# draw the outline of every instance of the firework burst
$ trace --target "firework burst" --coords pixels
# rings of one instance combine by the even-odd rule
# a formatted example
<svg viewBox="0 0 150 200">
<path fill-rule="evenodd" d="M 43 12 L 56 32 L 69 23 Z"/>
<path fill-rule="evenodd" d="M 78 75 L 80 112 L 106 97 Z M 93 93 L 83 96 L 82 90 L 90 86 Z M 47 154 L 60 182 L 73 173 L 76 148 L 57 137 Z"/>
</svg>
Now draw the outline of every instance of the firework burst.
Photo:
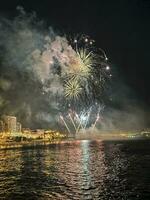
<svg viewBox="0 0 150 200">
<path fill-rule="evenodd" d="M 76 102 L 79 101 L 81 106 L 86 105 L 90 105 L 94 103 L 96 101 L 101 102 L 104 92 L 107 82 L 110 78 L 110 67 L 108 63 L 108 59 L 106 56 L 105 52 L 101 49 L 97 49 L 94 44 L 95 41 L 90 39 L 88 36 L 84 36 L 80 37 L 70 41 L 70 46 L 72 50 L 72 54 L 69 54 L 69 59 L 68 66 L 66 72 L 63 76 L 64 86 L 63 84 L 64 90 L 64 96 L 67 101 L 71 102 L 71 104 L 79 106 L 80 105 Z"/>
<path fill-rule="evenodd" d="M 78 80 L 82 78 L 88 78 L 90 74 L 92 65 L 93 65 L 93 56 L 92 52 L 87 50 L 86 48 L 81 48 L 83 49 L 76 49 L 76 54 L 74 58 L 72 58 L 71 63 L 70 70 L 68 74 L 68 77 L 76 79 L 78 79 Z"/>
<path fill-rule="evenodd" d="M 81 87 L 79 82 L 77 81 L 79 80 L 73 79 L 68 80 L 70 81 L 66 81 L 64 88 L 65 97 L 69 99 L 75 99 L 75 100 L 79 98 L 79 94 L 80 95 L 82 91 L 82 87 Z"/>
</svg>

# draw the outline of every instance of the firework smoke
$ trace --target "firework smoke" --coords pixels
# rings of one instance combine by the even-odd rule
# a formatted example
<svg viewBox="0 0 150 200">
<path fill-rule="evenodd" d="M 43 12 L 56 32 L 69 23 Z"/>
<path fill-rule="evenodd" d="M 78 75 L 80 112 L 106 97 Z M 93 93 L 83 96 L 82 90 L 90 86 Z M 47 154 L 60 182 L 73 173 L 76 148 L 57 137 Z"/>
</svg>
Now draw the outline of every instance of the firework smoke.
<svg viewBox="0 0 150 200">
<path fill-rule="evenodd" d="M 17 116 L 24 126 L 37 127 L 55 127 L 59 114 L 63 112 L 68 112 L 68 105 L 79 108 L 86 106 L 91 104 L 96 101 L 101 101 L 101 96 L 106 80 L 109 76 L 109 70 L 106 70 L 106 55 L 102 52 L 98 55 L 92 46 L 93 40 L 88 39 L 83 36 L 72 41 L 63 36 L 56 34 L 51 27 L 46 31 L 43 21 L 38 21 L 35 13 L 29 14 L 26 13 L 23 8 L 18 7 L 20 14 L 14 20 L 2 19 L 0 21 L 0 92 L 0 114 L 11 114 Z"/>
</svg>

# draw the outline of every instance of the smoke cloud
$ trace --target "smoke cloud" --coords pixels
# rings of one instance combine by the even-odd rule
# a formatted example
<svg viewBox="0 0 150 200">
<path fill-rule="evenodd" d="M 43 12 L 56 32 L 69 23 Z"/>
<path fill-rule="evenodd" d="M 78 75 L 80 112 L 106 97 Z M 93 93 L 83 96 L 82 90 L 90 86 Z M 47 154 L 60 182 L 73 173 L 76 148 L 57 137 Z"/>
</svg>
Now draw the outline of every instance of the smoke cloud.
<svg viewBox="0 0 150 200">
<path fill-rule="evenodd" d="M 0 102 L 0 115 L 6 114 L 11 115 L 15 115 L 24 127 L 37 128 L 59 128 L 57 123 L 59 114 L 65 109 L 65 102 L 63 101 L 60 103 L 59 99 L 62 100 L 64 93 L 64 89 L 62 79 L 62 77 L 69 73 L 72 68 L 68 67 L 74 65 L 79 62 L 76 52 L 71 46 L 65 36 L 62 36 L 54 31 L 52 27 L 46 28 L 43 22 L 38 20 L 35 13 L 27 14 L 22 7 L 18 7 L 19 15 L 12 20 L 1 17 L 0 22 Z M 124 129 L 130 128 L 131 129 L 137 128 L 145 126 L 145 112 L 136 104 L 131 101 L 130 95 L 122 96 L 126 89 L 118 92 L 116 90 L 112 92 L 117 96 L 113 98 L 118 106 L 117 100 L 118 98 L 124 108 L 115 108 L 114 104 L 112 109 L 106 107 L 104 115 L 100 123 L 97 124 L 97 128 L 104 130 L 117 128 Z M 121 88 L 118 82 L 117 87 Z"/>
<path fill-rule="evenodd" d="M 61 77 L 69 72 L 70 70 L 69 66 L 76 61 L 77 57 L 75 52 L 69 44 L 66 38 L 54 32 L 51 26 L 47 31 L 42 21 L 38 21 L 35 13 L 27 14 L 22 7 L 18 7 L 19 15 L 11 21 L 5 18 L 1 18 L 0 23 L 0 99 L 0 114 L 9 114 L 16 115 L 23 124 L 25 126 L 29 126 L 33 128 L 51 127 L 55 126 L 56 118 L 60 111 L 60 106 L 55 97 L 61 97 L 63 93 L 63 86 Z"/>
</svg>

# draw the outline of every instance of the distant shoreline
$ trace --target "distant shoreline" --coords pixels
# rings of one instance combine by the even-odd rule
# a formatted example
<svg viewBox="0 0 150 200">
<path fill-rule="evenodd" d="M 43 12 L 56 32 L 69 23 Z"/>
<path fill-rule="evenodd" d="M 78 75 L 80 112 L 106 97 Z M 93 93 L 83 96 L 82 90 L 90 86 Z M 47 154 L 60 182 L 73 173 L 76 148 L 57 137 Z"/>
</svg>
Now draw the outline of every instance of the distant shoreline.
<svg viewBox="0 0 150 200">
<path fill-rule="evenodd" d="M 24 141 L 18 142 L 14 141 L 10 142 L 0 142 L 0 150 L 14 149 L 26 147 L 28 148 L 29 147 L 33 147 L 47 145 L 59 143 L 65 139 L 55 139 L 51 141 L 49 140 L 35 140 L 28 142 L 30 141 Z"/>
<path fill-rule="evenodd" d="M 104 136 L 101 135 L 97 136 L 80 135 L 80 136 L 70 138 L 56 139 L 49 141 L 51 140 L 41 140 L 23 141 L 18 142 L 14 141 L 9 142 L 1 141 L 0 144 L 0 150 L 8 150 L 22 148 L 33 148 L 43 146 L 47 146 L 53 144 L 59 144 L 63 142 L 68 142 L 82 140 L 94 140 L 111 141 L 126 141 L 143 140 L 150 140 L 150 137 L 139 137 L 131 138 L 119 136 L 111 136 L 110 138 L 109 134 L 107 137 L 106 135 Z"/>
</svg>

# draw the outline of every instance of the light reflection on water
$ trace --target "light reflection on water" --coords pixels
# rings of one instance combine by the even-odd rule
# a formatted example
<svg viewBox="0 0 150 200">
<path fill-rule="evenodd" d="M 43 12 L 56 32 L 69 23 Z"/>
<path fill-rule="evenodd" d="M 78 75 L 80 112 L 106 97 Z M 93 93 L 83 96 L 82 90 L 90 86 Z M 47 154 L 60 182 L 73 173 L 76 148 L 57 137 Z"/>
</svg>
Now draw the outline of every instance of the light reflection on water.
<svg viewBox="0 0 150 200">
<path fill-rule="evenodd" d="M 29 149 L 0 150 L 0 199 L 49 199 L 67 200 L 72 199 L 99 199 L 104 200 L 113 199 L 118 200 L 150 199 L 150 177 L 148 175 L 150 164 L 150 145 L 146 145 L 149 149 L 145 149 L 146 144 L 142 141 L 133 143 L 129 142 L 109 142 L 82 140 L 84 141 L 75 141 L 65 142 L 48 146 L 28 148 Z M 142 171 L 144 165 L 144 172 L 141 176 L 139 175 Z M 140 150 L 136 151 L 138 145 Z"/>
</svg>

